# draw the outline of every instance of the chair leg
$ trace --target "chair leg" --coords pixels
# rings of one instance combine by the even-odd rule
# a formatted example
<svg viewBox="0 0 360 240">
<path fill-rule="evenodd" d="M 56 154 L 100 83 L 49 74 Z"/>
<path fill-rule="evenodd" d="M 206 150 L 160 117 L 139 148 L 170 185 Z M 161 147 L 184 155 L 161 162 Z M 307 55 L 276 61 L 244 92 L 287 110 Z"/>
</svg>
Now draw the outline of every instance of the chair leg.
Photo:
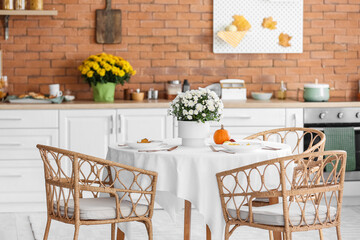
<svg viewBox="0 0 360 240">
<path fill-rule="evenodd" d="M 46 240 L 48 239 L 49 232 L 51 223 L 51 219 L 49 216 L 47 219 L 47 222 L 45 231 L 43 239 Z"/>
<path fill-rule="evenodd" d="M 74 240 L 77 240 L 79 236 L 79 233 L 80 225 L 76 224 L 75 225 Z"/>
<path fill-rule="evenodd" d="M 146 227 L 148 234 L 148 238 L 149 240 L 153 240 L 153 232 L 151 219 L 148 219 L 144 221 L 144 223 Z"/>
<path fill-rule="evenodd" d="M 115 240 L 116 234 L 115 229 L 116 231 L 116 225 L 117 224 L 113 223 L 111 225 L 111 240 Z"/>
<path fill-rule="evenodd" d="M 118 227 L 117 229 L 117 240 L 124 240 L 125 239 L 125 235 L 124 232 L 122 232 Z"/>
<path fill-rule="evenodd" d="M 228 223 L 226 223 L 225 232 L 225 240 L 229 240 L 230 234 L 230 224 Z"/>
<path fill-rule="evenodd" d="M 319 234 L 320 240 L 323 240 L 323 234 L 322 229 L 317 230 L 319 231 Z"/>
<path fill-rule="evenodd" d="M 268 233 L 269 231 L 269 240 L 274 240 L 273 233 L 274 232 L 269 230 Z"/>
<path fill-rule="evenodd" d="M 339 240 L 343 239 L 341 237 L 340 225 L 339 225 L 337 226 L 336 227 L 337 239 Z"/>
</svg>

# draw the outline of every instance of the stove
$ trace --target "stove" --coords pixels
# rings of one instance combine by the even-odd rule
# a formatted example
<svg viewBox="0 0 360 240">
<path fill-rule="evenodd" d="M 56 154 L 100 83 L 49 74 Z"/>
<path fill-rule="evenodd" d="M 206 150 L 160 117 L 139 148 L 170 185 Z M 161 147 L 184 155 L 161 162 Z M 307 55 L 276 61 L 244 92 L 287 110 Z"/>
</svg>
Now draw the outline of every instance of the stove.
<svg viewBox="0 0 360 240">
<path fill-rule="evenodd" d="M 360 181 L 360 108 L 352 108 L 304 108 L 304 127 L 317 129 L 323 131 L 325 127 L 330 127 L 334 128 L 339 127 L 353 127 L 355 132 L 356 162 L 356 169 L 353 171 L 347 171 L 345 179 L 347 181 Z M 305 150 L 308 141 L 304 138 L 304 148 Z"/>
</svg>

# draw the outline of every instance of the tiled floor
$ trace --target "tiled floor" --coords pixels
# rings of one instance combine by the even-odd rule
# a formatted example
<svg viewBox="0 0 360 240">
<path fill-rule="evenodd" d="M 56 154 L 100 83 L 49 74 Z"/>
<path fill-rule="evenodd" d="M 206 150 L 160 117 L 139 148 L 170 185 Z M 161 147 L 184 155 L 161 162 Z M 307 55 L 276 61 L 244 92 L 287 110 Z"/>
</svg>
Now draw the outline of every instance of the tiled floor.
<svg viewBox="0 0 360 240">
<path fill-rule="evenodd" d="M 0 213 L 0 240 L 33 240 L 42 239 L 43 224 L 45 225 L 45 213 Z M 157 223 L 157 228 L 154 222 L 155 240 L 182 240 L 182 216 L 179 216 L 175 223 L 170 220 L 164 220 L 158 218 L 165 218 L 168 216 L 160 210 L 157 214 L 155 212 L 153 221 Z M 360 204 L 353 206 L 343 206 L 342 217 L 342 226 L 341 230 L 343 239 L 346 240 L 359 239 L 360 233 Z M 267 239 L 267 232 L 263 230 L 258 230 L 245 227 L 240 227 L 229 240 L 240 240 Z M 57 223 L 52 225 L 49 240 L 57 239 L 72 239 L 73 230 L 73 226 Z M 197 232 L 192 234 L 192 240 L 205 240 L 205 234 L 201 216 L 194 211 L 192 221 L 192 230 Z M 296 233 L 293 235 L 293 239 L 306 240 L 319 239 L 317 231 L 310 231 L 312 232 Z M 81 239 L 93 240 L 100 239 L 94 235 L 90 233 L 89 228 L 84 227 L 80 232 Z M 335 229 L 326 229 L 324 232 L 324 238 L 327 240 L 336 240 Z M 147 239 L 145 229 L 141 226 L 133 238 L 136 240 Z M 110 239 L 110 226 L 103 226 L 97 229 L 103 232 L 101 239 Z M 34 226 L 31 227 L 30 221 Z"/>
</svg>

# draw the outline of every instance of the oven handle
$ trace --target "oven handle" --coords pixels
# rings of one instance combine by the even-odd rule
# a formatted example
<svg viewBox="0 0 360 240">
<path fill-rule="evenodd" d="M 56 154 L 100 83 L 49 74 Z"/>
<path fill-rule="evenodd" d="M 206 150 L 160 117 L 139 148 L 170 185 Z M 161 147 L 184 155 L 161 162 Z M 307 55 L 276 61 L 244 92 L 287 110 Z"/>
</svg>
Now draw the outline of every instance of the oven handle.
<svg viewBox="0 0 360 240">
<path fill-rule="evenodd" d="M 312 127 L 308 127 L 310 128 L 321 131 L 324 131 L 324 128 L 318 128 L 314 127 L 316 128 Z M 354 127 L 354 129 L 355 131 L 360 130 L 360 127 Z"/>
</svg>

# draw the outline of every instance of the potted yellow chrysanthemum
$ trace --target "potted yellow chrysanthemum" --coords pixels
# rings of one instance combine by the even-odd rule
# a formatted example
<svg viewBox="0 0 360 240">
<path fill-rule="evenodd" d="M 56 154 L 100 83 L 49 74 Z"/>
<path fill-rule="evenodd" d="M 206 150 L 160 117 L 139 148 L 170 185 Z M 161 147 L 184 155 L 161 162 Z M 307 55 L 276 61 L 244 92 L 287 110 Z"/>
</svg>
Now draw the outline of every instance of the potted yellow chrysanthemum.
<svg viewBox="0 0 360 240">
<path fill-rule="evenodd" d="M 86 59 L 79 67 L 79 69 L 86 82 L 92 87 L 93 93 L 94 101 L 99 102 L 113 102 L 114 100 L 115 88 L 116 84 L 124 85 L 125 82 L 129 82 L 131 76 L 135 75 L 136 71 L 132 67 L 129 62 L 125 60 L 120 57 L 114 56 L 110 54 L 102 53 L 103 54 L 93 55 Z"/>
</svg>

